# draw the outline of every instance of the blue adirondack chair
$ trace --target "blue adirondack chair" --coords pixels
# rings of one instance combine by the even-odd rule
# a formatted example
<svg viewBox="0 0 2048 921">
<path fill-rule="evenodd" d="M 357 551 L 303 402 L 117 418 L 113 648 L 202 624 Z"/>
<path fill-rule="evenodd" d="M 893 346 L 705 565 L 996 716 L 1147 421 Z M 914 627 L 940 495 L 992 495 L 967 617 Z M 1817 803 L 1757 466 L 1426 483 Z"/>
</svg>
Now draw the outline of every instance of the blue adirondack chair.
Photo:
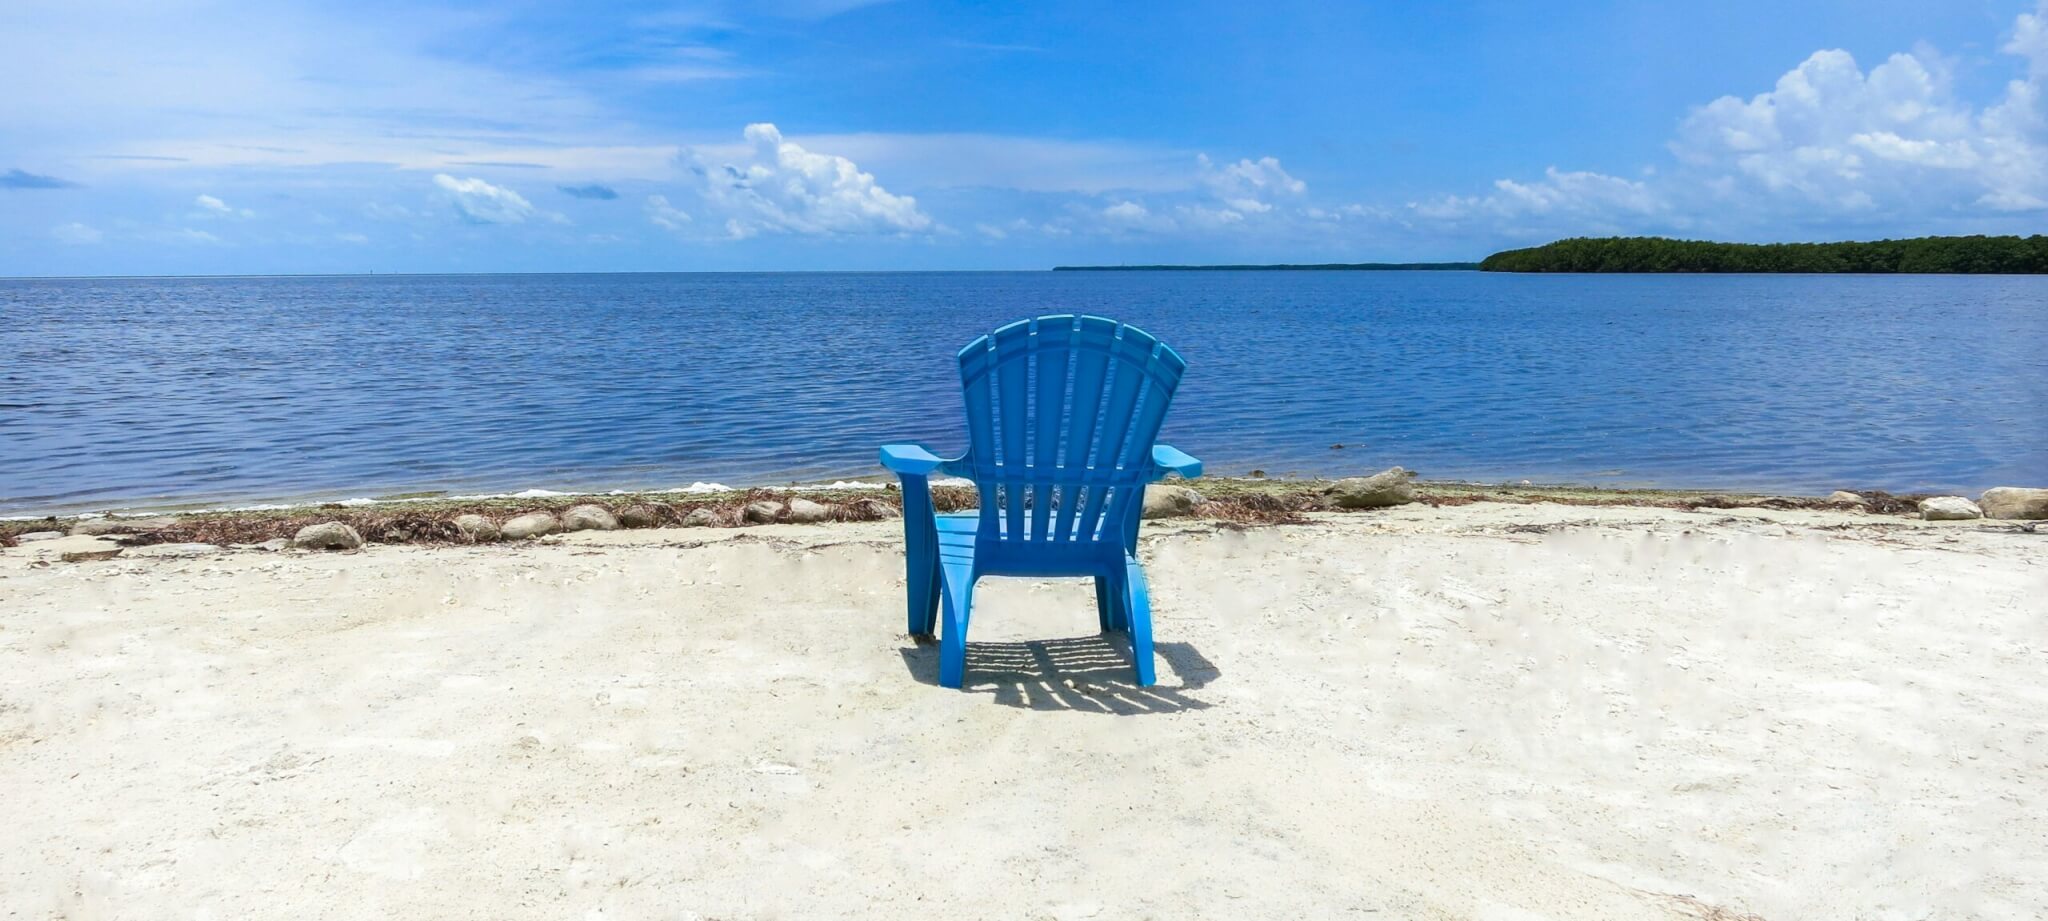
<svg viewBox="0 0 2048 921">
<path fill-rule="evenodd" d="M 1201 476 L 1201 462 L 1171 447 L 1153 443 L 1186 364 L 1174 351 L 1139 329 L 1094 316 L 1054 315 L 1012 323 L 974 341 L 958 353 L 969 431 L 969 448 L 963 456 L 945 460 L 919 444 L 892 444 L 880 448 L 881 463 L 901 478 L 904 503 L 909 633 L 930 636 L 942 607 L 940 684 L 962 687 L 974 584 L 985 575 L 1093 577 L 1102 630 L 1126 630 L 1130 636 L 1138 685 L 1155 683 L 1146 578 L 1135 554 L 1144 486 L 1173 472 L 1188 479 Z M 936 514 L 928 482 L 935 473 L 969 478 L 980 492 L 979 511 Z"/>
</svg>

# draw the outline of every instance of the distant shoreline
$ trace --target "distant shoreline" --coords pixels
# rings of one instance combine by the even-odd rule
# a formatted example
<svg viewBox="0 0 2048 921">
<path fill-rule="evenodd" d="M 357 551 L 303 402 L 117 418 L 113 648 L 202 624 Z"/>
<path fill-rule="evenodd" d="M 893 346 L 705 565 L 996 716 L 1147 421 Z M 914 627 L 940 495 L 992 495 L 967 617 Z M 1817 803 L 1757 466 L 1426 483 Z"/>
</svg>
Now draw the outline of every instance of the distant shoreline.
<svg viewBox="0 0 2048 921">
<path fill-rule="evenodd" d="M 1417 262 L 1412 263 L 1250 264 L 1205 265 L 1122 265 L 1056 266 L 1051 270 L 1056 272 L 1069 271 L 1476 271 L 1481 267 L 1479 262 Z"/>
<path fill-rule="evenodd" d="M 2029 275 L 2048 274 L 2048 236 L 1971 236 L 1937 236 L 1857 242 L 1747 244 L 1645 237 L 1570 238 L 1539 246 L 1493 253 L 1478 265 L 1481 271 L 1521 273 L 1710 274 L 1910 274 Z"/>
</svg>

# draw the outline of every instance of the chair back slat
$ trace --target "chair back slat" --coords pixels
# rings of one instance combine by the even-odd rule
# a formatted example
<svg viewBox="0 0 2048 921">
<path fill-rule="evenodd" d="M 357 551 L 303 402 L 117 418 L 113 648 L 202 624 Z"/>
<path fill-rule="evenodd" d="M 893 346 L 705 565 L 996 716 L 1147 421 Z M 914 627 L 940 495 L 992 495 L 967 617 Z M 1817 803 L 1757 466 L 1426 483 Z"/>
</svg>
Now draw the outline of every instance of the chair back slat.
<svg viewBox="0 0 2048 921">
<path fill-rule="evenodd" d="M 1074 328 L 1071 318 L 1052 318 L 1050 322 L 1043 318 L 1034 322 L 1033 348 L 1037 351 L 1032 364 L 1032 417 L 1034 421 L 1029 463 L 1035 474 L 1059 467 L 1062 429 L 1069 414 L 1068 372 L 1073 358 L 1071 344 Z M 1035 487 L 1032 497 L 1030 534 L 1037 540 L 1054 540 L 1050 524 L 1051 511 L 1063 501 L 1062 484 L 1050 483 Z"/>
<path fill-rule="evenodd" d="M 1150 465 L 1150 451 L 1185 366 L 1177 354 L 1141 330 L 1098 317 L 1057 315 L 1010 323 L 961 350 L 959 360 L 968 413 L 970 445 L 966 463 L 982 497 L 978 539 L 1006 546 L 1033 544 L 1122 545 L 1132 535 Z"/>
<path fill-rule="evenodd" d="M 1074 364 L 1072 393 L 1068 403 L 1068 416 L 1064 423 L 1066 441 L 1058 465 L 1068 470 L 1086 469 L 1093 448 L 1101 404 L 1100 396 L 1107 375 L 1118 324 L 1101 318 L 1082 317 L 1076 320 L 1070 346 Z M 1080 483 L 1065 485 L 1051 539 L 1062 542 L 1073 539 L 1080 505 Z"/>
<path fill-rule="evenodd" d="M 998 389 L 998 412 L 997 427 L 1000 449 L 997 459 L 1003 471 L 1000 502 L 1006 516 L 1005 529 L 1011 535 L 1023 533 L 1023 517 L 1028 483 L 1019 481 L 1015 473 L 1029 470 L 1029 459 L 1026 455 L 1028 428 L 1028 383 L 1033 344 L 1032 321 L 1020 321 L 1001 328 L 993 335 Z"/>
<path fill-rule="evenodd" d="M 970 457 L 992 457 L 995 433 L 993 380 L 988 370 L 993 367 L 992 344 L 988 337 L 982 337 L 959 352 L 970 447 Z M 974 479 L 980 492 L 981 508 L 990 508 L 996 501 L 994 480 L 976 475 Z"/>
</svg>

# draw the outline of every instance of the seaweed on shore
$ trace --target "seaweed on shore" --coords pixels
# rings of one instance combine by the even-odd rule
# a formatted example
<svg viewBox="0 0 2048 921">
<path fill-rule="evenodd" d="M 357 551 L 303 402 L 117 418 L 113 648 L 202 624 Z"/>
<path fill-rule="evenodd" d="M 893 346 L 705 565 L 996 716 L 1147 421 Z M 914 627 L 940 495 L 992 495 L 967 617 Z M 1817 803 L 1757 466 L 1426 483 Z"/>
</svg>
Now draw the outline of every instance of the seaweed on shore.
<svg viewBox="0 0 2048 921">
<path fill-rule="evenodd" d="M 1879 515 L 1917 515 L 1919 501 L 1931 497 L 1927 494 L 1894 495 L 1874 490 L 1857 492 L 1865 500 L 1859 505 L 1824 498 L 1713 494 L 1678 494 L 1647 492 L 1575 493 L 1540 487 L 1490 490 L 1484 487 L 1468 487 L 1453 491 L 1419 490 L 1416 500 L 1434 507 L 1452 507 L 1484 502 L 1523 504 L 1541 503 L 1593 507 L 1654 507 L 1684 510 L 1749 508 L 1828 511 L 1860 510 Z"/>
<path fill-rule="evenodd" d="M 365 540 L 382 543 L 446 544 L 471 542 L 448 518 L 416 512 L 393 513 L 379 510 L 316 510 L 283 517 L 267 517 L 230 513 L 186 517 L 171 526 L 118 537 L 123 545 L 145 545 L 167 543 L 199 543 L 219 545 L 258 544 L 275 539 L 291 539 L 302 527 L 327 522 L 340 522 L 356 530 Z"/>
<path fill-rule="evenodd" d="M 1196 506 L 1194 512 L 1196 517 L 1247 525 L 1256 524 L 1297 524 L 1306 522 L 1305 512 L 1321 510 L 1328 505 L 1328 498 L 1319 492 L 1278 493 L 1270 492 L 1248 492 L 1241 494 L 1220 496 L 1209 499 Z"/>
<path fill-rule="evenodd" d="M 1930 498 L 1934 498 L 1934 494 L 1919 493 L 1903 495 L 1895 495 L 1879 490 L 1863 490 L 1856 493 L 1863 497 L 1865 510 L 1878 514 L 1901 515 L 1918 515 L 1920 501 Z"/>
<path fill-rule="evenodd" d="M 901 498 L 895 490 L 826 492 L 767 489 L 763 488 L 703 498 L 676 499 L 669 495 L 572 496 L 537 499 L 434 502 L 428 507 L 393 509 L 387 506 L 323 505 L 280 513 L 275 511 L 198 513 L 180 518 L 175 525 L 120 537 L 123 544 L 140 545 L 167 543 L 256 544 L 280 538 L 290 539 L 304 526 L 334 521 L 355 529 L 366 541 L 379 543 L 464 544 L 477 542 L 453 522 L 462 515 L 478 515 L 497 523 L 531 512 L 559 514 L 574 506 L 596 505 L 620 517 L 630 508 L 644 513 L 634 519 L 653 527 L 680 527 L 698 510 L 710 511 L 710 528 L 744 527 L 746 505 L 766 500 L 786 504 L 797 497 L 825 501 L 831 510 L 829 520 L 845 522 L 876 521 L 900 516 Z M 973 488 L 938 487 L 933 490 L 933 502 L 940 512 L 974 508 L 978 500 Z M 12 537 L 0 531 L 0 540 Z"/>
<path fill-rule="evenodd" d="M 827 505 L 828 520 L 842 522 L 875 521 L 901 517 L 901 493 L 891 484 L 881 489 L 754 489 L 707 495 L 662 493 L 477 500 L 419 500 L 363 505 L 334 504 L 281 510 L 191 513 L 177 518 L 171 525 L 118 536 L 123 544 L 199 543 L 245 546 L 293 537 L 303 527 L 330 521 L 350 526 L 369 542 L 439 545 L 474 543 L 474 538 L 453 523 L 458 516 L 479 515 L 498 524 L 531 511 L 558 514 L 577 505 L 597 505 L 610 511 L 628 527 L 678 527 L 690 523 L 725 529 L 746 526 L 745 507 L 764 500 L 786 504 L 800 497 Z M 1747 508 L 1841 510 L 1860 507 L 1819 498 L 1724 495 L 1645 490 L 1623 491 L 1560 487 L 1435 483 L 1417 485 L 1416 501 L 1437 508 L 1484 502 L 1703 509 Z M 1207 498 L 1191 512 L 1195 518 L 1248 526 L 1304 523 L 1310 513 L 1335 511 L 1325 481 L 1216 478 L 1195 484 Z M 1877 515 L 1914 515 L 1921 496 L 1864 491 L 1860 509 Z M 977 508 L 980 496 L 972 486 L 933 486 L 932 505 L 942 513 Z M 53 518 L 0 522 L 0 546 L 16 546 L 19 533 L 67 529 L 78 522 Z"/>
<path fill-rule="evenodd" d="M 648 495 L 555 497 L 508 502 L 503 500 L 433 503 L 431 508 L 398 508 L 333 504 L 281 511 L 199 513 L 181 517 L 173 525 L 116 537 L 124 544 L 201 543 L 219 545 L 254 545 L 277 539 L 291 539 L 301 528 L 334 521 L 355 529 L 367 542 L 440 545 L 475 543 L 473 538 L 453 523 L 458 516 L 478 515 L 499 523 L 529 512 L 559 513 L 578 505 L 597 505 L 620 517 L 628 508 L 650 513 L 635 519 L 654 527 L 680 527 L 699 509 L 711 512 L 710 528 L 744 527 L 746 506 L 765 501 L 785 503 L 800 497 L 826 502 L 833 522 L 883 521 L 901 516 L 901 494 L 896 490 L 796 491 L 763 488 L 704 498 L 677 499 Z M 1300 523 L 1304 512 L 1322 509 L 1326 501 L 1311 491 L 1247 492 L 1219 496 L 1197 507 L 1196 517 L 1248 524 Z M 943 513 L 977 508 L 979 493 L 970 486 L 937 486 L 932 489 L 933 508 Z M 13 546 L 15 531 L 64 528 L 66 523 L 51 519 L 0 530 L 0 544 Z"/>
</svg>

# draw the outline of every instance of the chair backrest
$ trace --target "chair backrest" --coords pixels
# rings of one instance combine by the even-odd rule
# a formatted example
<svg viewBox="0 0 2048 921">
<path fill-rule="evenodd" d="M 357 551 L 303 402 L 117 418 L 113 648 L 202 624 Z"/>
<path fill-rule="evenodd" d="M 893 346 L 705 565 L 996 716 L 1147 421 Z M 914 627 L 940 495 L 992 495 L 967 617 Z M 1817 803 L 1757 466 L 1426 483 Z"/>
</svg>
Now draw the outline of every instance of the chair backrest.
<svg viewBox="0 0 2048 921">
<path fill-rule="evenodd" d="M 1134 539 L 1144 486 L 1151 472 L 1151 449 L 1186 364 L 1174 351 L 1140 329 L 1096 316 L 1053 315 L 1012 323 L 972 342 L 958 354 L 969 428 L 968 468 L 981 494 L 978 542 L 1066 546 L 1128 543 Z"/>
</svg>

